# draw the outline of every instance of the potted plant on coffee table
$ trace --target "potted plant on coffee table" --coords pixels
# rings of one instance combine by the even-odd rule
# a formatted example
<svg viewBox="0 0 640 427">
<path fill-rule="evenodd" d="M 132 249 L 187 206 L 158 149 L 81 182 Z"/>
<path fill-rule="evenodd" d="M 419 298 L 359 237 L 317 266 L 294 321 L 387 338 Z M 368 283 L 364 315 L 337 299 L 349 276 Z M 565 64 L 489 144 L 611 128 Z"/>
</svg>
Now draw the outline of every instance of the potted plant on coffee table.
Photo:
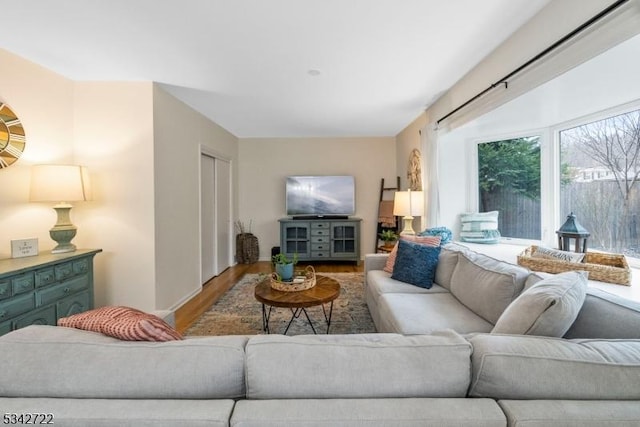
<svg viewBox="0 0 640 427">
<path fill-rule="evenodd" d="M 290 260 L 284 253 L 280 253 L 272 256 L 272 261 L 275 266 L 275 270 L 278 276 L 281 281 L 290 281 L 293 279 L 294 271 L 294 265 L 296 265 L 298 261 L 298 256 L 295 252 Z"/>
<path fill-rule="evenodd" d="M 387 230 L 383 230 L 379 235 L 380 240 L 384 241 L 383 242 L 383 248 L 388 249 L 386 250 L 392 249 L 394 245 L 398 238 L 398 236 L 394 230 L 388 229 Z"/>
</svg>

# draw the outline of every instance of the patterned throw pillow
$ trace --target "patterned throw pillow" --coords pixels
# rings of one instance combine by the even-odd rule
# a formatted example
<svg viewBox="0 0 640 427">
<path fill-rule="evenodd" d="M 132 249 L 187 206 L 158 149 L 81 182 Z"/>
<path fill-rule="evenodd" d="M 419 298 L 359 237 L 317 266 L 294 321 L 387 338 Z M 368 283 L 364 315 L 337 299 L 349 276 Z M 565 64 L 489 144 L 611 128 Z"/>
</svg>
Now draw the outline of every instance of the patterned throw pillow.
<svg viewBox="0 0 640 427">
<path fill-rule="evenodd" d="M 432 287 L 441 247 L 437 246 L 430 246 L 419 244 L 404 240 L 398 242 L 398 252 L 392 276 L 393 279 L 428 289 Z"/>
<path fill-rule="evenodd" d="M 441 242 L 441 236 L 408 236 L 400 236 L 400 240 L 410 241 L 418 244 L 430 246 L 435 247 L 439 247 Z M 398 247 L 398 242 L 396 244 L 391 252 L 388 257 L 383 271 L 392 274 L 396 260 Z"/>
<path fill-rule="evenodd" d="M 473 243 L 498 243 L 501 236 L 498 230 L 498 211 L 490 211 L 492 212 L 473 213 L 461 214 L 461 228 L 460 237 L 462 241 Z"/>
<path fill-rule="evenodd" d="M 564 261 L 569 262 L 578 263 L 582 262 L 585 254 L 584 253 L 580 253 L 565 251 L 544 247 L 536 247 L 536 250 L 532 253 L 532 257 L 546 259 L 552 259 Z"/>
<path fill-rule="evenodd" d="M 166 322 L 157 316 L 128 307 L 118 306 L 108 306 L 58 319 L 58 326 L 71 327 L 100 333 L 123 340 L 134 341 L 162 341 L 181 340 L 182 336 Z"/>
</svg>

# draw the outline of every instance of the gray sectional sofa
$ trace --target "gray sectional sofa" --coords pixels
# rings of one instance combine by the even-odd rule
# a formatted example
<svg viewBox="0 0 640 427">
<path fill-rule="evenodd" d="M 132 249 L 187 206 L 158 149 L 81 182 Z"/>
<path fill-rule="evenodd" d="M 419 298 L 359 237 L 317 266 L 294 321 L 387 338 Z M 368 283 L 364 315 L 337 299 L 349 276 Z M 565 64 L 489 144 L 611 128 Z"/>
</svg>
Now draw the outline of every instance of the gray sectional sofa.
<svg viewBox="0 0 640 427">
<path fill-rule="evenodd" d="M 405 334 L 425 334 L 444 329 L 452 329 L 462 334 L 491 332 L 501 315 L 518 296 L 538 282 L 553 276 L 545 273 L 533 272 L 521 266 L 495 259 L 455 243 L 448 243 L 441 248 L 433 286 L 427 289 L 393 279 L 390 273 L 383 271 L 388 254 L 366 254 L 365 259 L 365 298 L 377 331 Z M 595 288 L 586 287 L 586 296 L 577 314 L 577 318 L 567 328 L 564 338 L 631 338 L 640 339 L 640 304 Z"/>
<path fill-rule="evenodd" d="M 542 278 L 527 271 L 450 245 L 442 249 L 434 286 L 428 290 L 398 282 L 380 270 L 383 258 L 374 254 L 366 257 L 366 297 L 377 325 L 385 333 L 289 337 L 277 335 L 198 337 L 164 343 L 126 342 L 91 332 L 52 326 L 31 326 L 0 336 L 3 369 L 0 378 L 0 408 L 8 423 L 24 414 L 48 414 L 56 425 L 67 426 L 307 426 L 595 426 L 639 426 L 640 422 L 640 306 L 590 289 L 576 319 L 563 338 L 491 333 L 495 319 L 514 306 L 509 302 Z M 458 287 L 465 283 L 476 288 L 466 293 Z"/>
<path fill-rule="evenodd" d="M 164 343 L 124 342 L 92 332 L 52 326 L 30 326 L 0 337 L 0 353 L 5 361 L 0 382 L 0 407 L 4 414 L 49 414 L 55 425 L 66 426 L 305 426 L 547 426 L 631 426 L 640 424 L 640 343 L 636 340 L 575 340 L 484 334 L 464 336 L 449 329 L 426 335 L 379 334 L 306 336 L 198 337 Z"/>
</svg>

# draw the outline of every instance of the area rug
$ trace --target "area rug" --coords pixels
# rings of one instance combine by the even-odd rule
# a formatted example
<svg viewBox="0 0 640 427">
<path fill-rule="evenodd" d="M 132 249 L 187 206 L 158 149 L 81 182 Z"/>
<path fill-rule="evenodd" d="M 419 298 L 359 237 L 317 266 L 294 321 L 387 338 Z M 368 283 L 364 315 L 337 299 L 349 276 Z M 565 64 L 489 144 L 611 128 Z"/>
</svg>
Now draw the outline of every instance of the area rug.
<svg viewBox="0 0 640 427">
<path fill-rule="evenodd" d="M 254 298 L 254 287 L 266 276 L 257 274 L 247 274 L 227 292 L 185 332 L 186 336 L 229 335 L 246 335 L 263 334 L 262 317 L 262 305 Z M 374 333 L 376 331 L 364 299 L 364 290 L 363 273 L 320 273 L 338 281 L 341 286 L 341 293 L 334 303 L 330 329 L 330 334 Z M 275 307 L 271 313 L 270 324 L 271 333 L 283 333 L 291 317 L 291 310 L 287 308 L 279 308 Z M 318 333 L 326 333 L 326 324 L 321 306 L 308 308 L 307 311 Z M 294 320 L 286 335 L 313 334 L 313 332 L 304 315 Z M 328 311 L 329 305 L 325 305 Z"/>
</svg>

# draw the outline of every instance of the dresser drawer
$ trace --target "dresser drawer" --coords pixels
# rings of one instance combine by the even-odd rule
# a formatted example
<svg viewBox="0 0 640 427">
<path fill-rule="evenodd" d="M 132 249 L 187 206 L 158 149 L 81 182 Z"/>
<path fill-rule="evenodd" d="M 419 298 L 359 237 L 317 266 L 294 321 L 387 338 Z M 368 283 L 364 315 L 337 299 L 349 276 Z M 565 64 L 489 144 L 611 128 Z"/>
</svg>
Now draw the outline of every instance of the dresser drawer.
<svg viewBox="0 0 640 427">
<path fill-rule="evenodd" d="M 74 275 L 73 266 L 71 262 L 61 264 L 57 265 L 54 267 L 55 275 L 56 280 L 61 281 L 73 276 Z"/>
<path fill-rule="evenodd" d="M 9 281 L 3 281 L 1 282 L 0 283 L 0 300 L 7 298 L 11 295 L 11 285 Z"/>
<path fill-rule="evenodd" d="M 314 258 L 326 258 L 330 257 L 330 255 L 329 251 L 312 251 L 311 253 L 311 257 Z"/>
<path fill-rule="evenodd" d="M 78 277 L 42 290 L 38 291 L 36 297 L 38 306 L 49 304 L 69 295 L 76 293 L 89 288 L 89 275 L 84 275 Z"/>
<path fill-rule="evenodd" d="M 84 274 L 89 272 L 90 263 L 88 259 L 84 259 L 78 260 L 73 262 L 72 267 L 74 275 L 79 275 Z"/>
<path fill-rule="evenodd" d="M 89 291 L 85 291 L 68 297 L 60 301 L 56 304 L 57 308 L 56 312 L 57 314 L 57 319 L 70 316 L 76 314 L 86 311 L 92 308 L 92 305 L 90 299 Z"/>
<path fill-rule="evenodd" d="M 19 315 L 27 312 L 35 308 L 35 302 L 33 292 L 28 294 L 22 295 L 11 299 L 0 304 L 0 322 L 13 318 Z"/>
<path fill-rule="evenodd" d="M 328 229 L 312 229 L 311 231 L 311 235 L 312 237 L 317 236 L 329 236 L 330 230 Z"/>
<path fill-rule="evenodd" d="M 42 287 L 56 282 L 55 272 L 53 267 L 43 269 L 35 271 L 35 287 Z"/>
<path fill-rule="evenodd" d="M 12 291 L 13 295 L 16 295 L 30 291 L 34 289 L 34 276 L 32 272 L 30 272 L 11 278 Z"/>
<path fill-rule="evenodd" d="M 328 235 L 324 236 L 314 236 L 311 238 L 311 242 L 314 243 L 324 243 L 328 244 L 330 239 Z"/>
<path fill-rule="evenodd" d="M 30 313 L 26 315 L 20 317 L 14 320 L 14 325 L 15 329 L 22 328 L 31 325 L 56 325 L 55 310 L 53 306 L 50 306 Z"/>
<path fill-rule="evenodd" d="M 311 245 L 311 250 L 314 251 L 328 251 L 329 249 L 329 245 L 328 243 L 324 243 L 316 244 L 315 243 Z"/>
<path fill-rule="evenodd" d="M 11 323 L 13 322 L 9 321 L 6 321 L 8 322 L 0 322 L 0 335 L 3 335 L 11 331 L 12 330 Z"/>
<path fill-rule="evenodd" d="M 330 227 L 330 223 L 328 222 L 311 222 L 311 228 L 314 229 L 329 229 Z"/>
</svg>

